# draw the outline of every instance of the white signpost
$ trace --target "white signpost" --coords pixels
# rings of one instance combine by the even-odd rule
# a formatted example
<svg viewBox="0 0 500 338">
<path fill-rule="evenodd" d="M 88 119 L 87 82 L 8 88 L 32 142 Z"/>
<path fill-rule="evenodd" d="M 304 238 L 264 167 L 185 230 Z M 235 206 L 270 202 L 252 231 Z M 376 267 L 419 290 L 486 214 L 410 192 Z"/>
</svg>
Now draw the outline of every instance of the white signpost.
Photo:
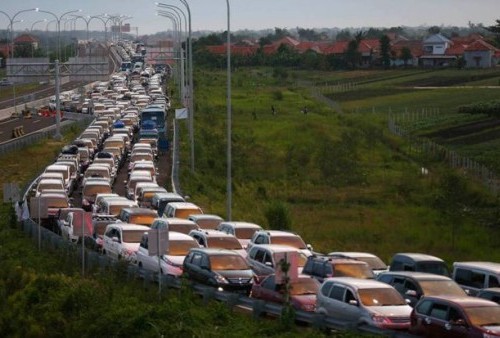
<svg viewBox="0 0 500 338">
<path fill-rule="evenodd" d="M 159 293 L 161 296 L 161 256 L 169 252 L 169 236 L 168 227 L 160 229 L 152 229 L 148 231 L 148 248 L 149 256 L 157 256 L 158 260 L 158 269 L 159 267 L 158 273 Z"/>
</svg>

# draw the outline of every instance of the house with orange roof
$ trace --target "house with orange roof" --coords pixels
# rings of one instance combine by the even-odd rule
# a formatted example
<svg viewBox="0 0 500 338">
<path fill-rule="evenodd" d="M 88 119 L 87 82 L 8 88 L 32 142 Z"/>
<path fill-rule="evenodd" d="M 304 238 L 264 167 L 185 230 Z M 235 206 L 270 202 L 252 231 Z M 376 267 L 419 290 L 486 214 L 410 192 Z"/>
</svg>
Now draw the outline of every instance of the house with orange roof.
<svg viewBox="0 0 500 338">
<path fill-rule="evenodd" d="M 496 48 L 482 39 L 480 39 L 475 41 L 469 45 L 464 49 L 463 55 L 465 62 L 465 68 L 488 68 L 495 67 L 499 63 L 500 59 L 500 50 Z"/>
<path fill-rule="evenodd" d="M 21 34 L 14 39 L 14 45 L 28 45 L 34 49 L 37 49 L 39 45 L 40 41 L 38 38 L 32 35 L 28 34 Z"/>
<path fill-rule="evenodd" d="M 393 57 L 391 61 L 391 65 L 396 66 L 418 66 L 419 62 L 419 58 L 423 55 L 422 44 L 422 40 L 406 40 L 402 39 L 394 42 L 391 46 L 391 50 Z M 410 51 L 411 55 L 411 59 L 407 60 L 403 60 L 402 55 L 402 51 L 405 47 Z"/>
</svg>

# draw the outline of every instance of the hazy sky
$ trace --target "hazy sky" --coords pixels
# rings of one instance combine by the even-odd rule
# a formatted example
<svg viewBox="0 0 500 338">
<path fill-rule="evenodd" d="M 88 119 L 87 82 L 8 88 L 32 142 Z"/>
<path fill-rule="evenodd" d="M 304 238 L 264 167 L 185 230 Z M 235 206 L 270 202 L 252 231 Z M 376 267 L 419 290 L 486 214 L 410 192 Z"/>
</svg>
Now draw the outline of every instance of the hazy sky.
<svg viewBox="0 0 500 338">
<path fill-rule="evenodd" d="M 231 30 L 248 29 L 286 28 L 379 27 L 431 25 L 439 25 L 467 26 L 469 22 L 493 25 L 496 19 L 500 19 L 500 0 L 229 0 L 231 7 Z M 171 20 L 155 15 L 157 8 L 154 1 L 143 0 L 0 0 L 0 9 L 12 17 L 18 11 L 36 7 L 53 12 L 58 16 L 67 11 L 82 9 L 81 16 L 105 14 L 126 15 L 134 17 L 124 22 L 138 28 L 139 34 L 147 34 L 172 29 Z M 191 11 L 193 31 L 200 30 L 224 31 L 227 26 L 226 0 L 187 0 Z M 15 20 L 25 20 L 14 24 L 15 30 L 30 29 L 35 21 L 46 18 L 52 20 L 53 16 L 41 13 L 29 12 L 19 14 Z M 103 30 L 103 22 L 93 19 L 89 25 L 90 30 Z M 185 9 L 180 0 L 165 0 L 162 2 Z M 0 13 L 0 28 L 5 29 L 9 23 L 6 17 Z M 36 23 L 34 29 L 46 29 L 46 23 Z M 85 29 L 85 22 L 78 20 L 77 29 Z M 53 23 L 49 29 L 55 29 Z"/>
</svg>

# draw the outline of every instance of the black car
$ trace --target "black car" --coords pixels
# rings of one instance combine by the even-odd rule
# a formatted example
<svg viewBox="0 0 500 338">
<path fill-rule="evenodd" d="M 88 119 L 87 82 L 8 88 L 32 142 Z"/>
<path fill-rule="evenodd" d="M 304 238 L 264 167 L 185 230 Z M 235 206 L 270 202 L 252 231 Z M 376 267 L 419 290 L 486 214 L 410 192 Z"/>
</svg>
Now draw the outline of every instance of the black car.
<svg viewBox="0 0 500 338">
<path fill-rule="evenodd" d="M 366 279 L 373 279 L 374 275 L 373 272 L 367 263 L 359 260 L 347 258 L 333 257 L 317 255 L 313 255 L 308 257 L 303 269 L 302 274 L 308 275 L 316 279 L 320 282 L 323 282 L 325 278 L 334 277 L 350 277 Z"/>
<path fill-rule="evenodd" d="M 441 296 L 466 297 L 467 295 L 459 285 L 449 277 L 430 273 L 415 272 L 407 271 L 389 271 L 381 273 L 377 276 L 377 280 L 391 285 L 406 299 L 410 306 L 414 307 L 417 302 L 424 296 Z"/>
<path fill-rule="evenodd" d="M 184 274 L 191 280 L 198 283 L 212 286 L 224 291 L 235 291 L 249 294 L 253 284 L 253 272 L 243 257 L 235 251 L 223 249 L 197 248 L 192 248 L 184 260 L 183 267 Z"/>
</svg>

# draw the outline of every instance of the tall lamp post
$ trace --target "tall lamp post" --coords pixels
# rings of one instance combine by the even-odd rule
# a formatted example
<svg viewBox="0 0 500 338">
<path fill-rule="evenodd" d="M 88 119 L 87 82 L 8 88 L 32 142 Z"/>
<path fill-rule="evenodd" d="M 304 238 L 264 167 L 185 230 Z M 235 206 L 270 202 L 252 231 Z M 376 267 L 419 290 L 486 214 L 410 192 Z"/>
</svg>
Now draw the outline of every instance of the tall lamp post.
<svg viewBox="0 0 500 338">
<path fill-rule="evenodd" d="M 60 54 L 60 36 L 61 32 L 60 27 L 61 20 L 64 16 L 81 11 L 80 9 L 65 12 L 59 16 L 52 12 L 51 11 L 41 10 L 37 8 L 36 11 L 43 13 L 51 14 L 55 19 L 57 23 L 58 41 L 58 58 L 55 62 L 55 71 L 56 107 L 56 132 L 54 138 L 58 140 L 62 139 L 62 136 L 60 130 L 61 115 L 60 112 L 60 88 L 59 67 L 59 63 L 61 55 Z"/>
<path fill-rule="evenodd" d="M 188 34 L 187 21 L 186 15 L 182 9 L 176 6 L 167 4 L 161 3 L 156 2 L 155 4 L 159 7 L 161 8 L 165 8 L 169 9 L 173 12 L 171 13 L 176 13 L 176 14 L 179 19 L 179 21 L 182 21 L 180 15 L 181 13 L 184 19 L 184 30 L 185 34 Z M 183 64 L 184 59 L 184 55 L 182 45 L 180 46 L 182 55 L 181 56 L 181 81 L 182 87 L 181 85 L 180 95 L 183 102 L 184 104 L 187 98 L 186 94 L 186 90 L 187 84 L 184 76 L 186 71 Z M 189 69 L 190 65 L 188 63 L 187 68 Z M 186 40 L 186 46 L 187 44 L 188 40 L 187 42 Z"/>
<path fill-rule="evenodd" d="M 232 122 L 231 99 L 231 41 L 230 37 L 231 33 L 230 28 L 230 7 L 229 0 L 226 0 L 227 10 L 227 220 L 230 221 L 232 220 L 232 147 L 232 139 L 231 141 L 232 133 Z"/>
</svg>

